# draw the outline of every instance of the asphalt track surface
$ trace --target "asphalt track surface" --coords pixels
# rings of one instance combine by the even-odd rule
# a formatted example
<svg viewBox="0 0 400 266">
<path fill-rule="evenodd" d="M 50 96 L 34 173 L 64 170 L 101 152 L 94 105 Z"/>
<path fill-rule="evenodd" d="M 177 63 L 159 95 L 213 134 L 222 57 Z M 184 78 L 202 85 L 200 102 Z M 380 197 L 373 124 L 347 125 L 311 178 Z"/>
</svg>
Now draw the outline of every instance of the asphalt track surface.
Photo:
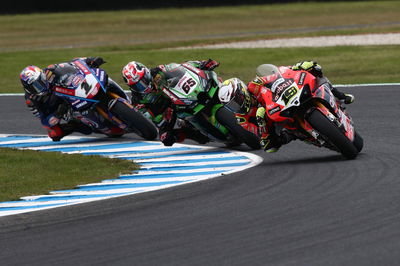
<svg viewBox="0 0 400 266">
<path fill-rule="evenodd" d="M 400 260 L 400 131 L 400 86 L 369 86 L 345 89 L 356 96 L 356 102 L 348 107 L 359 133 L 363 136 L 365 143 L 363 150 L 356 160 L 345 160 L 336 153 L 297 142 L 290 143 L 275 154 L 265 154 L 261 151 L 254 152 L 264 157 L 264 161 L 256 167 L 239 173 L 164 190 L 73 206 L 0 218 L 0 265 L 364 265 L 398 265 Z M 24 106 L 22 97 L 0 97 L 1 114 L 0 123 L 0 133 L 43 134 L 42 129 Z"/>
</svg>

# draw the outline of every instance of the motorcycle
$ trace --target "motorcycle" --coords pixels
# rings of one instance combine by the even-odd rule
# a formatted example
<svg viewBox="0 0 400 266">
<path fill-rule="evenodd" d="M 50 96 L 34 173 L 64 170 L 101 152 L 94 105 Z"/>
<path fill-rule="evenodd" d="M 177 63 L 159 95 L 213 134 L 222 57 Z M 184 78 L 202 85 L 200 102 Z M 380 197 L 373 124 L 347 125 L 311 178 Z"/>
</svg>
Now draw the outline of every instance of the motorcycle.
<svg viewBox="0 0 400 266">
<path fill-rule="evenodd" d="M 215 72 L 211 71 L 201 70 L 187 63 L 179 64 L 173 63 L 165 66 L 165 74 L 166 82 L 162 86 L 162 91 L 172 102 L 178 118 L 188 122 L 203 134 L 213 141 L 225 143 L 229 146 L 235 146 L 244 143 L 253 149 L 259 149 L 260 145 L 258 136 L 246 130 L 238 124 L 234 114 L 223 106 L 218 97 L 218 91 L 220 86 L 220 82 Z"/>
<path fill-rule="evenodd" d="M 52 88 L 56 95 L 65 99 L 69 106 L 72 119 L 78 119 L 84 124 L 92 128 L 94 132 L 105 134 L 111 137 L 118 137 L 128 133 L 135 133 L 143 138 L 147 140 L 153 140 L 157 137 L 158 132 L 154 124 L 140 113 L 132 106 L 128 97 L 120 86 L 109 77 L 103 69 L 97 68 L 91 68 L 82 60 L 74 60 L 73 62 L 60 64 L 60 67 L 56 74 L 55 78 L 58 79 L 57 85 Z"/>
<path fill-rule="evenodd" d="M 313 75 L 305 71 L 295 71 L 285 67 L 278 67 L 269 64 L 265 64 L 257 67 L 257 75 L 264 77 L 268 83 L 261 92 L 265 103 L 266 116 L 274 122 L 276 133 L 280 135 L 284 131 L 307 143 L 313 144 L 318 147 L 324 147 L 341 153 L 345 158 L 352 159 L 356 157 L 363 147 L 363 139 L 357 132 L 354 127 L 352 119 L 347 112 L 340 101 L 335 98 L 330 89 L 331 85 L 327 83 L 317 84 L 316 79 Z"/>
</svg>

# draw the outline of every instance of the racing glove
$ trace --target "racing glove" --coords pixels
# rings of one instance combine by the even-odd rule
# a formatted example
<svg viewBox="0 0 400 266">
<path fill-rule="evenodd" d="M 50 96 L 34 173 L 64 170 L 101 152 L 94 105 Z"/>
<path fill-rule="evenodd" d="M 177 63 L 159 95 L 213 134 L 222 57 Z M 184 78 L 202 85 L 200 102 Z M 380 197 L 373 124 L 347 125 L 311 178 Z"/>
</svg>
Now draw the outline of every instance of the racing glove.
<svg viewBox="0 0 400 266">
<path fill-rule="evenodd" d="M 178 137 L 175 135 L 173 130 L 169 131 L 167 131 L 161 134 L 160 135 L 160 140 L 164 145 L 165 146 L 171 146 L 176 142 L 178 141 Z"/>
<path fill-rule="evenodd" d="M 64 115 L 67 114 L 68 110 L 68 105 L 65 103 L 63 103 L 59 105 L 57 109 L 54 113 L 54 116 L 59 119 L 63 118 Z"/>
<path fill-rule="evenodd" d="M 345 94 L 344 102 L 345 104 L 349 104 L 353 103 L 355 99 L 354 95 L 350 94 Z"/>
<path fill-rule="evenodd" d="M 85 60 L 87 64 L 91 67 L 95 68 L 99 68 L 102 64 L 106 63 L 103 59 L 102 57 L 87 57 L 89 58 L 85 58 L 87 59 Z"/>
<path fill-rule="evenodd" d="M 313 61 L 302 61 L 292 66 L 292 69 L 295 70 L 304 70 L 308 72 L 317 77 L 322 77 L 323 75 L 322 68 L 317 62 Z"/>
<path fill-rule="evenodd" d="M 265 113 L 266 111 L 264 107 L 259 107 L 256 112 L 256 117 L 257 123 L 259 127 L 264 127 L 266 126 Z"/>
<path fill-rule="evenodd" d="M 210 59 L 204 61 L 202 61 L 199 68 L 203 70 L 207 70 L 211 71 L 215 69 L 215 68 L 219 66 L 220 63 L 214 60 Z"/>
<path fill-rule="evenodd" d="M 40 114 L 38 110 L 35 106 L 31 100 L 27 99 L 26 101 L 26 105 L 27 105 L 31 112 L 35 117 L 40 118 Z"/>
</svg>

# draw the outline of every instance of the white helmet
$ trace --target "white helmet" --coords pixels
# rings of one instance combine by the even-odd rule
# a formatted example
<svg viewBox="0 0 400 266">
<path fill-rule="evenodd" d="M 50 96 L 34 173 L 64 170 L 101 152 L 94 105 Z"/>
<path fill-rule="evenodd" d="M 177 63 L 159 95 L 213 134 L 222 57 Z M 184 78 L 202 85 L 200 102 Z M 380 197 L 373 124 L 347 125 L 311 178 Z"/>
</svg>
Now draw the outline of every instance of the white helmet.
<svg viewBox="0 0 400 266">
<path fill-rule="evenodd" d="M 232 79 L 225 80 L 222 84 L 219 90 L 218 94 L 219 100 L 223 103 L 226 108 L 235 113 L 239 113 L 244 114 L 248 112 L 250 108 L 251 101 L 251 97 L 247 90 L 247 87 L 244 82 L 237 78 L 230 78 Z"/>
</svg>

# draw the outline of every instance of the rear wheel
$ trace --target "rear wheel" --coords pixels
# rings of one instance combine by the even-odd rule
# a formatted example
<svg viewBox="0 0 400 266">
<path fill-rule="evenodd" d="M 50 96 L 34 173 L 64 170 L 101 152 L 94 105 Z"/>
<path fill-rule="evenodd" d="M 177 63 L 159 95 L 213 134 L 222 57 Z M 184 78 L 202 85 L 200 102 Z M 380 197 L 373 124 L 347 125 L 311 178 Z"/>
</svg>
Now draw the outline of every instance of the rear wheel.
<svg viewBox="0 0 400 266">
<path fill-rule="evenodd" d="M 248 131 L 238 124 L 236 119 L 233 113 L 226 109 L 226 108 L 223 107 L 218 109 L 216 113 L 216 118 L 219 123 L 226 127 L 235 138 L 239 141 L 244 143 L 253 149 L 260 149 L 260 141 L 258 137 L 254 134 Z"/>
<path fill-rule="evenodd" d="M 140 113 L 133 109 L 132 109 L 120 101 L 116 101 L 114 105 L 111 110 L 118 118 L 128 125 L 129 129 L 133 130 L 137 134 L 147 140 L 153 140 L 158 136 L 158 132 L 154 124 Z"/>
<path fill-rule="evenodd" d="M 328 139 L 347 159 L 352 159 L 356 157 L 358 153 L 358 149 L 353 144 L 340 130 L 337 126 L 318 110 L 314 110 L 309 116 L 307 120 L 311 125 L 317 131 Z"/>
</svg>

